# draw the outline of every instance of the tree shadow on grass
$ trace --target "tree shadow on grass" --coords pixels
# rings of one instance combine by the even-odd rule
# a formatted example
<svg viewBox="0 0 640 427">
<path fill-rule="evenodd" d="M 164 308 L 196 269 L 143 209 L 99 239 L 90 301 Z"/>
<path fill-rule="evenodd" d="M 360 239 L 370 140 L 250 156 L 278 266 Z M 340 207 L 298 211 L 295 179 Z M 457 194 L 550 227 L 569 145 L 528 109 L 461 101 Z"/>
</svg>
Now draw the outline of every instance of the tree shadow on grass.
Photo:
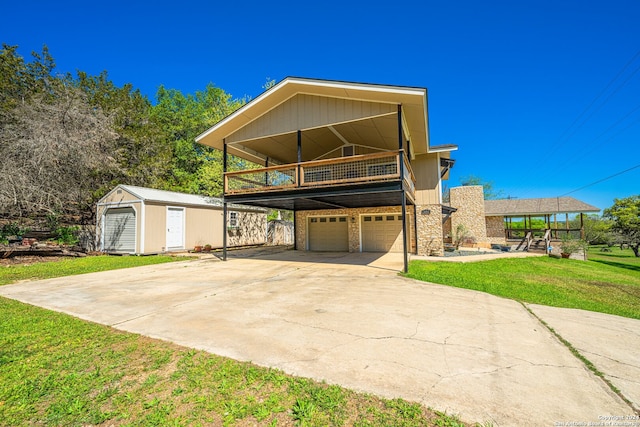
<svg viewBox="0 0 640 427">
<path fill-rule="evenodd" d="M 615 267 L 622 268 L 630 270 L 637 272 L 640 272 L 640 266 L 637 266 L 619 262 L 604 260 L 596 259 L 592 259 L 591 261 L 608 265 Z"/>
</svg>

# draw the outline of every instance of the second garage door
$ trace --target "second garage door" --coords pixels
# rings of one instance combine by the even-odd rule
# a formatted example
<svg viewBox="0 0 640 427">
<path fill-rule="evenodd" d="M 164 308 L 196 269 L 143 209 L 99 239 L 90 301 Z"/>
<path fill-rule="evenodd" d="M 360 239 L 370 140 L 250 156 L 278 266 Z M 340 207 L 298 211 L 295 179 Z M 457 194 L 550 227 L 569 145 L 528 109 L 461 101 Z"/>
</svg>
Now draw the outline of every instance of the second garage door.
<svg viewBox="0 0 640 427">
<path fill-rule="evenodd" d="M 377 215 L 368 215 L 362 216 L 362 248 L 363 252 L 403 252 L 402 227 L 402 216 L 397 214 L 379 214 Z"/>
<path fill-rule="evenodd" d="M 309 250 L 314 251 L 327 251 L 346 252 L 349 250 L 348 237 L 348 227 L 347 218 L 342 216 L 329 216 L 325 217 L 309 217 Z"/>
</svg>

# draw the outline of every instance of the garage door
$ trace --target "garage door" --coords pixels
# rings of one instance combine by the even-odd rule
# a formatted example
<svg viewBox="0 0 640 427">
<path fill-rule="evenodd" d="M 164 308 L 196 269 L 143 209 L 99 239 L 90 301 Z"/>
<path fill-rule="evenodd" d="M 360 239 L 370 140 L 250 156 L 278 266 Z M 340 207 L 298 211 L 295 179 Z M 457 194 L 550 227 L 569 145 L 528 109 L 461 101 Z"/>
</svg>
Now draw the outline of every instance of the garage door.
<svg viewBox="0 0 640 427">
<path fill-rule="evenodd" d="M 104 227 L 104 250 L 108 252 L 118 252 L 131 253 L 135 252 L 135 237 L 136 233 L 135 212 L 132 208 L 113 208 L 107 210 L 105 214 Z"/>
<path fill-rule="evenodd" d="M 362 216 L 362 248 L 363 252 L 403 252 L 402 227 L 402 216 L 397 214 L 379 214 L 377 215 L 368 215 Z"/>
<path fill-rule="evenodd" d="M 348 252 L 349 248 L 348 243 L 348 227 L 347 218 L 342 216 L 331 216 L 327 217 L 309 217 L 309 250 L 314 251 L 327 251 Z"/>
</svg>

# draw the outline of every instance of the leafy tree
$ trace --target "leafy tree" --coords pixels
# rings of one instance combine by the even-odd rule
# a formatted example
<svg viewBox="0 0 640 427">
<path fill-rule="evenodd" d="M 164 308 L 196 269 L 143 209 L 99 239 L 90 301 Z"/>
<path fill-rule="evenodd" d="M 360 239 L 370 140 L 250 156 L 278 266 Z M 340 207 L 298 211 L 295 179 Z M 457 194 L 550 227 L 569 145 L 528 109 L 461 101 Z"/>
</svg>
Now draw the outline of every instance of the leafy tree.
<svg viewBox="0 0 640 427">
<path fill-rule="evenodd" d="M 267 76 L 265 84 L 262 87 L 265 91 L 276 85 L 276 83 L 275 79 L 270 79 L 272 78 L 268 77 Z"/>
<path fill-rule="evenodd" d="M 157 103 L 153 108 L 152 115 L 165 132 L 165 140 L 172 153 L 170 170 L 162 186 L 166 189 L 210 196 L 220 196 L 222 192 L 222 152 L 196 143 L 195 138 L 203 131 L 228 115 L 244 104 L 246 100 L 235 100 L 221 89 L 209 84 L 204 91 L 199 91 L 192 95 L 184 95 L 178 90 L 160 87 L 156 95 Z M 241 159 L 231 158 L 230 169 L 240 166 Z"/>
<path fill-rule="evenodd" d="M 116 184 L 122 183 L 215 196 L 222 194 L 222 152 L 195 143 L 196 136 L 244 104 L 247 99 L 234 99 L 224 91 L 210 84 L 205 90 L 186 96 L 176 90 L 159 88 L 156 106 L 130 84 L 116 86 L 104 71 L 95 77 L 79 70 L 76 75 L 54 73 L 55 63 L 46 46 L 28 62 L 18 54 L 18 47 L 4 44 L 0 53 L 0 172 L 0 216 L 7 220 L 31 218 L 46 224 L 47 218 L 56 217 L 60 223 L 95 223 L 95 202 Z M 228 169 L 259 167 L 231 155 Z"/>
<path fill-rule="evenodd" d="M 55 67 L 55 63 L 46 46 L 44 46 L 41 53 L 31 52 L 34 59 L 31 63 L 25 63 L 24 58 L 17 53 L 18 46 L 3 45 L 0 54 L 0 114 L 9 112 L 18 105 L 26 102 L 33 96 L 45 93 L 51 93 L 53 80 L 51 73 Z"/>
<path fill-rule="evenodd" d="M 495 189 L 494 183 L 491 181 L 486 181 L 481 178 L 477 176 L 471 175 L 463 177 L 460 180 L 462 186 L 470 186 L 479 185 L 483 186 L 484 200 L 493 200 L 501 198 L 503 195 L 503 191 Z"/>
<path fill-rule="evenodd" d="M 161 137 L 161 129 L 150 117 L 151 103 L 130 85 L 116 87 L 108 78 L 106 72 L 94 77 L 81 72 L 76 79 L 70 75 L 53 74 L 55 63 L 45 46 L 41 53 L 32 53 L 33 61 L 27 62 L 18 55 L 16 46 L 3 45 L 0 58 L 0 172 L 4 178 L 0 182 L 0 215 L 9 218 L 32 218 L 46 222 L 47 215 L 61 215 L 65 222 L 94 223 L 95 201 L 115 184 L 122 182 L 140 185 L 155 185 L 166 172 L 170 153 Z"/>
<path fill-rule="evenodd" d="M 612 221 L 601 217 L 597 215 L 587 215 L 583 217 L 584 239 L 586 241 L 591 245 L 598 245 L 605 244 L 609 245 L 614 243 L 615 237 L 611 229 Z M 580 228 L 580 219 L 578 215 L 577 217 L 571 220 L 570 221 L 571 228 Z"/>
<path fill-rule="evenodd" d="M 108 79 L 108 74 L 104 72 L 97 76 L 90 76 L 83 72 L 79 72 L 76 84 L 87 96 L 92 106 L 100 108 L 111 121 L 113 130 L 117 136 L 116 144 L 115 159 L 119 166 L 122 173 L 99 192 L 103 193 L 108 190 L 116 183 L 124 183 L 134 185 L 159 187 L 170 170 L 171 151 L 165 142 L 165 132 L 161 124 L 154 119 L 151 102 L 130 84 L 118 87 Z"/>
<path fill-rule="evenodd" d="M 636 195 L 621 199 L 614 199 L 614 205 L 604 210 L 604 217 L 613 220 L 612 229 L 617 232 L 622 236 L 624 242 L 630 246 L 636 257 L 640 257 L 640 195 Z"/>
<path fill-rule="evenodd" d="M 268 213 L 267 214 L 267 220 L 270 221 L 274 220 L 293 221 L 293 217 L 294 215 L 293 211 L 287 210 L 269 209 Z"/>
</svg>

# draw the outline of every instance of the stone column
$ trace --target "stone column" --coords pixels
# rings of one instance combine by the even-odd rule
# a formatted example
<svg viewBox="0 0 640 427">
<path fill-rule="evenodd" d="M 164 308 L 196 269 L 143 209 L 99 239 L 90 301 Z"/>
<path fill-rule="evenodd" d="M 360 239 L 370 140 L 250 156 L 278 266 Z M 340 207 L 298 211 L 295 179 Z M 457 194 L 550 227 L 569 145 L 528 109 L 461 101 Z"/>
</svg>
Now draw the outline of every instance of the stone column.
<svg viewBox="0 0 640 427">
<path fill-rule="evenodd" d="M 470 238 L 476 241 L 474 247 L 490 247 L 487 237 L 486 221 L 485 216 L 483 186 L 464 186 L 451 188 L 450 193 L 450 205 L 458 210 L 451 215 L 451 233 L 454 238 L 459 225 L 463 225 L 467 231 Z"/>
<path fill-rule="evenodd" d="M 417 205 L 417 227 L 418 241 L 417 254 L 425 256 L 444 256 L 443 238 L 442 217 L 442 208 L 440 204 Z"/>
</svg>

